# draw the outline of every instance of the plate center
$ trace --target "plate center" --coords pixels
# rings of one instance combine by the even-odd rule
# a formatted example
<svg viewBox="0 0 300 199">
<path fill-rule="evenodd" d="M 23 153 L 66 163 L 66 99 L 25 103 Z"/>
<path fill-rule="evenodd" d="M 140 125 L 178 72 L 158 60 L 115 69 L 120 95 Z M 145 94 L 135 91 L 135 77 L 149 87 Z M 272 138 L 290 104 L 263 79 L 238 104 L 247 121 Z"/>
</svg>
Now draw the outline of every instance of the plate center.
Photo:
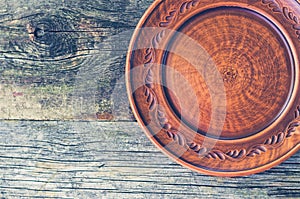
<svg viewBox="0 0 300 199">
<path fill-rule="evenodd" d="M 164 84 L 169 89 L 165 89 L 165 95 L 174 113 L 187 125 L 198 132 L 210 137 L 219 137 L 223 139 L 236 139 L 254 135 L 267 127 L 279 117 L 289 100 L 294 79 L 294 67 L 291 53 L 286 41 L 279 29 L 267 19 L 253 11 L 246 9 L 234 7 L 223 7 L 206 11 L 192 17 L 181 26 L 179 30 L 180 34 L 176 34 L 169 42 L 168 49 L 164 56 L 163 63 L 167 66 L 162 73 Z M 224 97 L 216 102 L 214 98 L 220 90 L 222 86 L 224 93 Z M 215 116 L 219 114 L 225 115 L 224 119 Z M 191 57 L 199 62 L 191 61 Z M 196 48 L 201 47 L 201 52 Z M 221 135 L 217 133 L 220 129 Z"/>
</svg>

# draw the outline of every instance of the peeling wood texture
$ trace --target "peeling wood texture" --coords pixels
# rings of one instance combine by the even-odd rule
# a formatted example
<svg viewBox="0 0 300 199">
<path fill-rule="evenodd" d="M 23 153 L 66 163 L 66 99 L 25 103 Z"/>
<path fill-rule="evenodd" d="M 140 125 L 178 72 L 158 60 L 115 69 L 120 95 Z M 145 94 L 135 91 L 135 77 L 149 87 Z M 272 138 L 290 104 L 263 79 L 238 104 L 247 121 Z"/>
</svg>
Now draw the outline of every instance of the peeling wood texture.
<svg viewBox="0 0 300 199">
<path fill-rule="evenodd" d="M 219 178 L 206 176 L 195 173 L 176 164 L 155 148 L 142 132 L 136 123 L 128 122 L 107 123 L 103 122 L 28 122 L 1 121 L 0 129 L 0 198 L 37 198 L 41 197 L 52 198 L 188 198 L 247 198 L 300 197 L 299 187 L 300 183 L 300 154 L 298 153 L 281 165 L 263 173 L 248 177 L 230 178 Z"/>
<path fill-rule="evenodd" d="M 0 198 L 6 199 L 15 198 L 188 198 L 247 198 L 300 197 L 300 154 L 298 153 L 281 165 L 263 173 L 248 177 L 238 178 L 217 178 L 197 174 L 174 163 L 152 145 L 135 122 L 130 111 L 123 79 L 127 46 L 133 30 L 141 16 L 153 0 L 77 0 L 0 0 L 0 120 L 0 192 Z M 103 122 L 81 122 L 95 119 L 120 121 L 111 123 Z M 37 121 L 20 121 L 22 120 L 39 120 Z"/>
</svg>

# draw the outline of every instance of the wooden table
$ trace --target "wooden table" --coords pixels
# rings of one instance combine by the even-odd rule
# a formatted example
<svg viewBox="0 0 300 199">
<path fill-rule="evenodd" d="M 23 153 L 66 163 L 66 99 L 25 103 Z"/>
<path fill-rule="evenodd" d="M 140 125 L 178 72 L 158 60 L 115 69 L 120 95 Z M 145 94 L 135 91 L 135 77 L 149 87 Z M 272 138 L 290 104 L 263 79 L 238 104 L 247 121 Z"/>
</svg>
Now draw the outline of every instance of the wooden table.
<svg viewBox="0 0 300 199">
<path fill-rule="evenodd" d="M 146 137 L 135 121 L 130 110 L 123 79 L 127 46 L 133 30 L 145 10 L 153 0 L 115 0 L 111 1 L 97 0 L 26 0 L 0 0 L 0 157 L 0 198 L 151 198 L 247 198 L 300 197 L 300 152 L 282 164 L 266 172 L 248 177 L 230 178 L 216 178 L 195 173 L 176 164 L 155 148 Z"/>
</svg>

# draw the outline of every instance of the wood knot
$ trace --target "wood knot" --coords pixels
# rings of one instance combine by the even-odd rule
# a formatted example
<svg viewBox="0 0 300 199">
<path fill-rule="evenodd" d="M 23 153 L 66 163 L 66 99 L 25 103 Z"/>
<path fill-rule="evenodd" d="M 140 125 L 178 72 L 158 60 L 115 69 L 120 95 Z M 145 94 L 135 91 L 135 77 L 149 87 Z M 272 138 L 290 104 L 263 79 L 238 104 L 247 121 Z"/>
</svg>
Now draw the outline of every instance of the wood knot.
<svg viewBox="0 0 300 199">
<path fill-rule="evenodd" d="M 45 35 L 45 30 L 43 28 L 37 27 L 36 28 L 32 27 L 32 25 L 31 24 L 27 24 L 27 29 L 29 36 L 30 40 L 34 42 L 36 38 L 40 38 Z"/>
<path fill-rule="evenodd" d="M 34 36 L 38 38 L 42 37 L 45 33 L 44 29 L 40 28 L 36 28 L 33 34 L 34 34 Z"/>
<path fill-rule="evenodd" d="M 73 24 L 65 18 L 60 16 L 52 15 L 50 16 L 45 16 L 44 18 L 36 19 L 30 22 L 27 26 L 27 30 L 29 34 L 29 37 L 33 44 L 32 48 L 35 48 L 35 51 L 39 52 L 43 52 L 43 57 L 45 58 L 49 57 L 50 58 L 54 58 L 77 53 L 77 45 L 78 41 L 77 40 L 78 36 Z"/>
</svg>

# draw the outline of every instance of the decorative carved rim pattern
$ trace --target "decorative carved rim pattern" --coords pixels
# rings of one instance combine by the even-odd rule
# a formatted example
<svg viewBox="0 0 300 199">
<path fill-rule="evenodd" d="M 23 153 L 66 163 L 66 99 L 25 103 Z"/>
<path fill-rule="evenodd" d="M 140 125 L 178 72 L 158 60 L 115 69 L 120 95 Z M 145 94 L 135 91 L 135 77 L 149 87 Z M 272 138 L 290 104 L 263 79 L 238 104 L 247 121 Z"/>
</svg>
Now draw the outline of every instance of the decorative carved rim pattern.
<svg viewBox="0 0 300 199">
<path fill-rule="evenodd" d="M 144 66 L 146 71 L 145 82 L 145 91 L 146 101 L 149 105 L 149 110 L 154 112 L 160 124 L 165 131 L 169 138 L 176 142 L 181 146 L 193 151 L 200 155 L 199 157 L 223 161 L 227 159 L 233 161 L 239 161 L 249 157 L 253 157 L 260 155 L 268 150 L 274 149 L 279 147 L 283 144 L 285 140 L 297 134 L 296 130 L 300 125 L 300 107 L 299 105 L 295 111 L 295 115 L 294 120 L 292 120 L 283 132 L 280 132 L 267 139 L 264 143 L 254 145 L 248 149 L 232 150 L 225 152 L 218 150 L 210 150 L 197 143 L 188 141 L 184 135 L 172 127 L 172 126 L 168 121 L 167 117 L 164 112 L 158 108 L 157 104 L 158 100 L 154 88 L 153 73 L 152 68 L 155 58 L 155 49 L 162 40 L 165 35 L 165 31 L 163 30 L 152 39 L 152 47 L 146 49 Z M 275 13 L 281 13 L 291 24 L 294 30 L 300 42 L 300 22 L 298 17 L 287 7 L 281 7 L 276 0 L 261 0 L 261 3 L 267 6 Z M 169 11 L 167 16 L 159 23 L 160 27 L 166 28 L 174 22 L 178 16 L 185 13 L 200 4 L 200 0 L 194 0 L 190 1 L 187 1 L 181 4 L 180 8 Z"/>
</svg>

